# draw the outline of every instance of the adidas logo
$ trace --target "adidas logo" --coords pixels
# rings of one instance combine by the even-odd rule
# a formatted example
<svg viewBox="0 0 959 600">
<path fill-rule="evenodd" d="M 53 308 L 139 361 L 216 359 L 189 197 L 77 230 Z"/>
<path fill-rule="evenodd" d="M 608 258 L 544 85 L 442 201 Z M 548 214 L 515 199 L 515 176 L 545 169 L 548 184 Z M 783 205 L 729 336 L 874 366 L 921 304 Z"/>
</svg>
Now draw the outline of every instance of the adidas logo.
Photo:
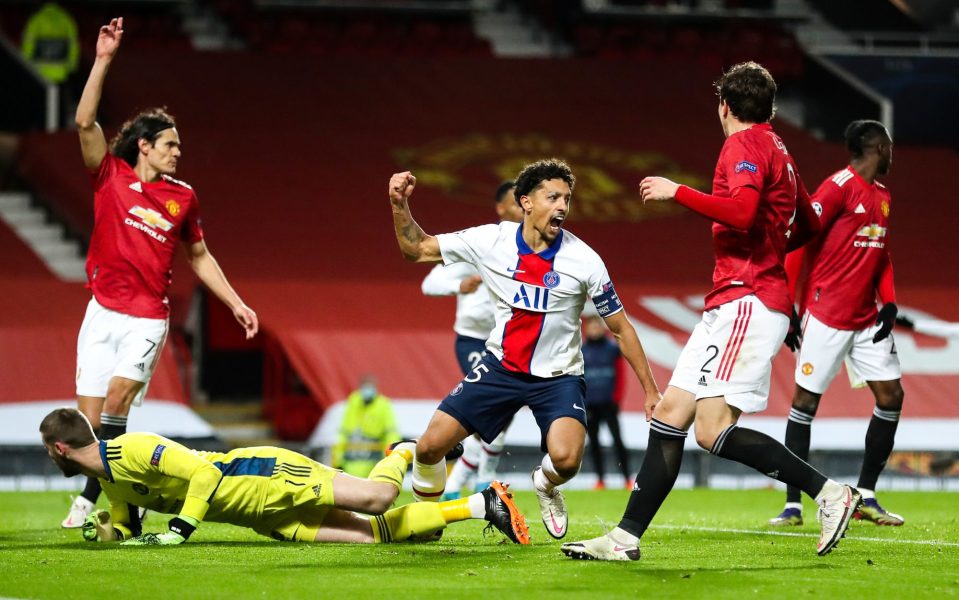
<svg viewBox="0 0 959 600">
<path fill-rule="evenodd" d="M 698 385 L 701 386 L 705 386 L 707 385 L 704 374 L 703 376 L 701 376 L 698 382 Z"/>
<path fill-rule="evenodd" d="M 321 494 L 322 488 L 322 484 L 318 484 L 311 487 L 316 497 L 319 498 Z"/>
<path fill-rule="evenodd" d="M 854 211 L 855 214 L 864 214 L 866 211 L 862 203 L 859 203 L 855 210 Z"/>
<path fill-rule="evenodd" d="M 142 186 L 140 181 L 137 181 L 129 185 L 129 188 L 139 193 L 142 193 Z"/>
<path fill-rule="evenodd" d="M 134 366 L 142 372 L 144 372 L 145 368 L 145 363 L 142 362 L 137 364 Z"/>
</svg>

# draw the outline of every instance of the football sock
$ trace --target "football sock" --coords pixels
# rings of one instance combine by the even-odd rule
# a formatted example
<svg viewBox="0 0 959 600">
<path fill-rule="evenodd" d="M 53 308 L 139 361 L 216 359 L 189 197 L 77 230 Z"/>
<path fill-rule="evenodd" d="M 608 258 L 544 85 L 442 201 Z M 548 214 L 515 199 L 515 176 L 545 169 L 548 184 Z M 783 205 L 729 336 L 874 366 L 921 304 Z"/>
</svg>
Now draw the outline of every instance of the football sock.
<svg viewBox="0 0 959 600">
<path fill-rule="evenodd" d="M 869 423 L 865 439 L 865 453 L 857 487 L 875 490 L 878 478 L 884 467 L 893 449 L 895 436 L 901 411 L 891 410 L 885 410 L 875 407 L 873 415 Z"/>
<path fill-rule="evenodd" d="M 788 419 L 785 436 L 785 447 L 804 461 L 808 462 L 811 432 L 811 424 L 815 415 L 792 406 Z M 801 503 L 801 490 L 794 486 L 787 486 L 787 503 Z"/>
<path fill-rule="evenodd" d="M 424 464 L 415 459 L 413 463 L 412 484 L 412 488 L 414 496 L 417 501 L 422 501 L 437 502 L 444 491 L 446 482 L 446 461 L 443 457 L 439 462 L 433 465 Z"/>
<path fill-rule="evenodd" d="M 746 465 L 770 477 L 799 488 L 812 497 L 817 497 L 828 479 L 807 463 L 791 452 L 783 445 L 769 436 L 760 432 L 735 425 L 730 425 L 719 435 L 710 451 L 711 453 Z"/>
<path fill-rule="evenodd" d="M 553 464 L 549 455 L 547 453 L 544 457 L 541 463 L 541 468 L 534 470 L 533 479 L 535 489 L 544 492 L 548 492 L 560 485 L 570 480 L 575 475 L 568 477 L 564 477 L 557 472 Z"/>
<path fill-rule="evenodd" d="M 101 486 L 98 478 L 92 477 L 88 477 L 84 488 L 81 495 L 84 498 L 95 505 L 101 492 Z"/>
<path fill-rule="evenodd" d="M 109 415 L 103 412 L 101 415 L 100 439 L 105 440 L 113 439 L 126 433 L 128 416 Z"/>
<path fill-rule="evenodd" d="M 476 493 L 467 497 L 438 503 L 446 523 L 451 523 L 474 518 L 485 518 L 486 512 L 485 499 L 482 493 Z"/>
<path fill-rule="evenodd" d="M 477 483 L 485 485 L 492 481 L 496 477 L 496 473 L 505 444 L 505 432 L 501 432 L 490 444 L 481 441 L 482 454 L 480 456 L 477 474 Z"/>
<path fill-rule="evenodd" d="M 369 481 L 374 481 L 388 483 L 395 486 L 399 492 L 402 489 L 403 481 L 407 469 L 413 457 L 411 452 L 406 449 L 393 450 L 394 451 L 376 464 L 371 471 L 368 477 Z"/>
<path fill-rule="evenodd" d="M 674 484 L 680 470 L 687 432 L 653 418 L 650 424 L 649 438 L 643 463 L 637 476 L 624 515 L 617 528 L 636 538 L 641 538 Z"/>
<path fill-rule="evenodd" d="M 470 436 L 462 441 L 464 451 L 463 455 L 456 461 L 450 473 L 445 487 L 452 493 L 458 493 L 464 488 L 472 488 L 474 479 L 475 479 L 482 451 L 481 442 L 474 436 Z"/>
<path fill-rule="evenodd" d="M 370 518 L 375 543 L 387 543 L 403 541 L 415 536 L 424 536 L 445 528 L 447 522 L 438 503 L 414 503 L 392 509 L 381 515 Z"/>
</svg>

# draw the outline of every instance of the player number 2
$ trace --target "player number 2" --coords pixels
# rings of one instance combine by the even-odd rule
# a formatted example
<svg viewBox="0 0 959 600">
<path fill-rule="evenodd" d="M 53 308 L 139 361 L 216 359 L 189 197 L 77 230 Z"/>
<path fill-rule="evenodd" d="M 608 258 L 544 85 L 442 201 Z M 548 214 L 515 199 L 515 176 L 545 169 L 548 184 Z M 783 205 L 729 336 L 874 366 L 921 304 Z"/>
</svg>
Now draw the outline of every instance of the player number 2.
<svg viewBox="0 0 959 600">
<path fill-rule="evenodd" d="M 706 350 L 707 354 L 708 353 L 712 352 L 712 355 L 702 364 L 701 372 L 706 373 L 711 373 L 711 370 L 706 368 L 718 355 L 719 350 L 717 346 L 713 345 L 709 345 Z"/>
</svg>

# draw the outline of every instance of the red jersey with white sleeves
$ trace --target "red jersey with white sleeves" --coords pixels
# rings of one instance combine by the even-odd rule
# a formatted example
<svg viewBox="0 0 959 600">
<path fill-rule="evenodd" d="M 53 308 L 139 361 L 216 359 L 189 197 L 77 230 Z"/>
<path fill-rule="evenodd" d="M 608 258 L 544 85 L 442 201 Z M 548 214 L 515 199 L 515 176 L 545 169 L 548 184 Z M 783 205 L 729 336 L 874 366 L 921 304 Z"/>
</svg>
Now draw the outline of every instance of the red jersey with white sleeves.
<svg viewBox="0 0 959 600">
<path fill-rule="evenodd" d="M 806 247 L 806 257 L 809 267 L 800 303 L 820 321 L 833 328 L 845 330 L 860 330 L 873 324 L 877 315 L 876 294 L 884 270 L 892 268 L 886 245 L 891 204 L 891 196 L 887 188 L 879 183 L 869 184 L 850 166 L 825 179 L 812 197 L 814 210 L 819 214 L 823 232 Z M 885 302 L 895 298 L 884 298 Z"/>
<path fill-rule="evenodd" d="M 736 229 L 719 223 L 713 223 L 712 229 L 715 260 L 712 291 L 705 297 L 705 309 L 709 310 L 754 293 L 767 308 L 790 315 L 792 305 L 783 265 L 789 228 L 796 215 L 798 184 L 796 166 L 782 141 L 768 124 L 758 124 L 731 135 L 725 141 L 716 166 L 712 195 L 730 198 L 738 187 L 752 187 L 760 193 L 759 204 L 754 224 L 747 230 Z"/>
<path fill-rule="evenodd" d="M 485 347 L 510 371 L 546 378 L 568 375 L 583 375 L 584 369 L 581 347 L 581 315 L 587 298 L 592 300 L 600 316 L 607 317 L 623 309 L 610 280 L 603 261 L 586 243 L 564 230 L 547 249 L 535 254 L 522 238 L 522 224 L 504 222 L 497 225 L 484 225 L 449 234 L 437 235 L 444 264 L 464 262 L 474 264 L 488 289 L 495 307 L 495 323 Z"/>
<path fill-rule="evenodd" d="M 97 171 L 90 173 L 95 193 L 94 213 L 95 219 L 86 266 L 88 285 L 98 303 L 109 309 L 132 316 L 146 318 L 167 318 L 169 311 L 167 292 L 171 281 L 173 256 L 179 240 L 194 244 L 203 238 L 196 195 L 189 185 L 166 176 L 155 182 L 143 182 L 125 161 L 107 153 Z"/>
</svg>

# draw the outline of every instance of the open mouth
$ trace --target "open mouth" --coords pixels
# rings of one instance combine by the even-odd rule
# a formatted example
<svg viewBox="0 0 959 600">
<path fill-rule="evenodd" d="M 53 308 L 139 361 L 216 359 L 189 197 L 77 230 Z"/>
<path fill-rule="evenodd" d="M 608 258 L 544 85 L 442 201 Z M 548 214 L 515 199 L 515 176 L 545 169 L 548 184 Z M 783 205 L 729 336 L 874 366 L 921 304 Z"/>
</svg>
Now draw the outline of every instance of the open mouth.
<svg viewBox="0 0 959 600">
<path fill-rule="evenodd" d="M 556 215 L 550 219 L 549 224 L 549 228 L 551 232 L 555 234 L 559 232 L 565 220 L 565 215 Z"/>
</svg>

